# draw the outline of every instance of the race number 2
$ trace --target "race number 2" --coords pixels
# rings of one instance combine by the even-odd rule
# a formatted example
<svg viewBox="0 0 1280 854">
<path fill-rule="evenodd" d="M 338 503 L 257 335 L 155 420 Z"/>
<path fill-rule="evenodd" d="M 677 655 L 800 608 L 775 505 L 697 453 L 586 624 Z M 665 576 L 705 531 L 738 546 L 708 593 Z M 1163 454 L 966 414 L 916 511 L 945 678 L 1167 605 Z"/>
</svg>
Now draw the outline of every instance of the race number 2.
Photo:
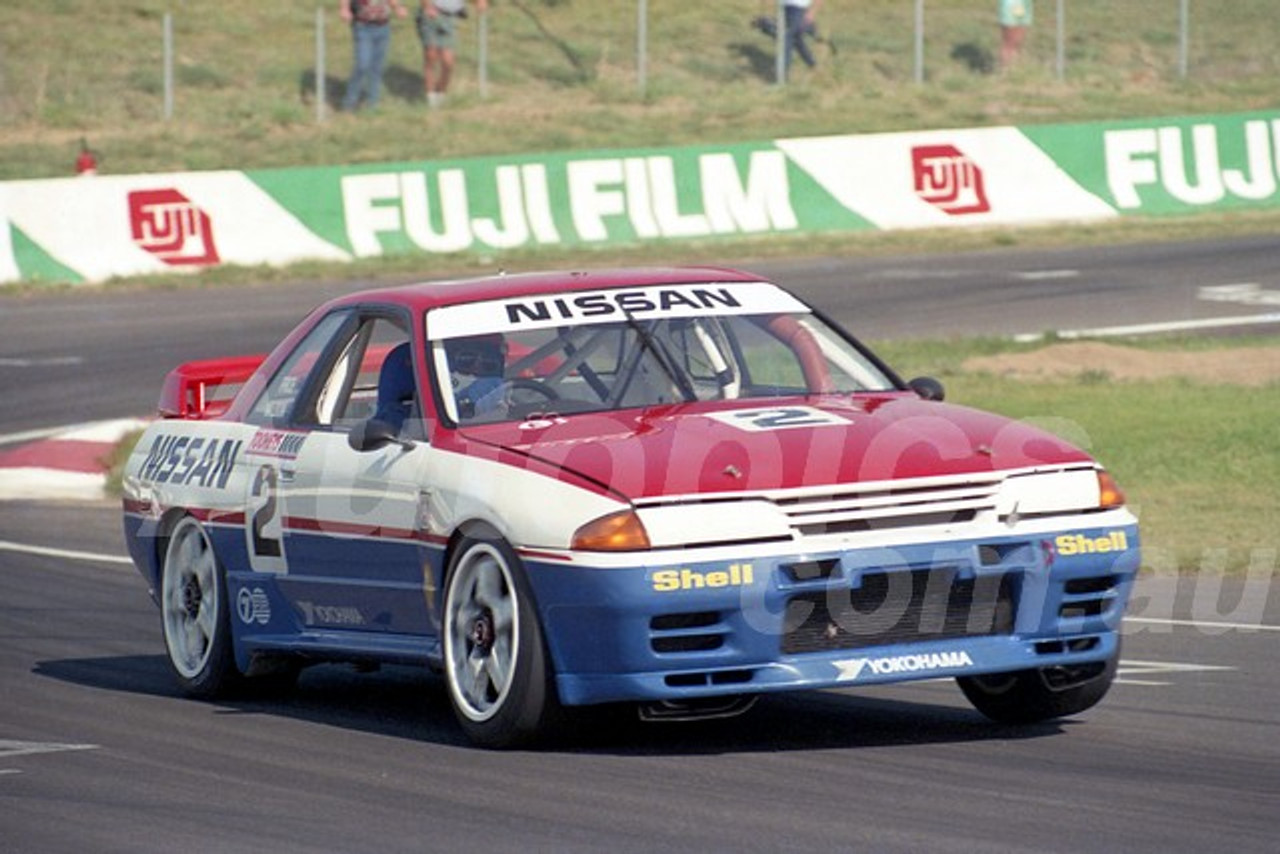
<svg viewBox="0 0 1280 854">
<path fill-rule="evenodd" d="M 813 407 L 801 406 L 777 407 L 712 413 L 707 416 L 740 429 L 755 432 L 803 428 L 813 428 L 829 426 L 849 426 L 849 421 L 839 416 Z"/>
<path fill-rule="evenodd" d="M 259 467 L 252 480 L 246 506 L 247 515 L 246 534 L 250 563 L 253 570 L 259 572 L 286 573 L 287 567 L 283 545 L 283 530 L 278 471 L 275 466 L 267 464 Z"/>
</svg>

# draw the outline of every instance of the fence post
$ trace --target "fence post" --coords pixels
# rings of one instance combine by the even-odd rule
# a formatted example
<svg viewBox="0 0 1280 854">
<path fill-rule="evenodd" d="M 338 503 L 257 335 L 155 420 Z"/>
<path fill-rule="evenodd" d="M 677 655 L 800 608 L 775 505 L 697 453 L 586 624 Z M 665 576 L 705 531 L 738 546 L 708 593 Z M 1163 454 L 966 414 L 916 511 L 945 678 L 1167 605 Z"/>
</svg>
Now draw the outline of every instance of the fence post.
<svg viewBox="0 0 1280 854">
<path fill-rule="evenodd" d="M 925 0 L 916 0 L 914 20 L 914 79 L 917 84 L 922 84 L 924 80 L 924 37 L 925 15 Z"/>
<path fill-rule="evenodd" d="M 638 0 L 637 7 L 637 76 L 639 95 L 645 97 L 647 83 L 647 0 Z"/>
<path fill-rule="evenodd" d="M 1189 30 L 1190 0 L 1180 0 L 1180 27 L 1179 50 L 1179 76 L 1184 79 L 1188 76 L 1189 56 Z"/>
<path fill-rule="evenodd" d="M 478 68 L 477 72 L 478 76 L 479 95 L 483 99 L 488 97 L 488 15 L 487 11 L 479 14 L 477 31 L 478 47 Z"/>
<path fill-rule="evenodd" d="M 172 13 L 166 12 L 163 17 L 163 118 L 167 121 L 172 119 L 174 104 L 173 43 Z"/>
<path fill-rule="evenodd" d="M 321 122 L 325 121 L 327 104 L 326 81 L 325 24 L 324 12 L 321 7 L 317 7 L 315 19 L 315 78 L 316 122 Z"/>
<path fill-rule="evenodd" d="M 784 0 L 778 0 L 775 13 L 775 26 L 776 30 L 775 83 L 780 86 L 785 85 L 787 72 L 785 51 L 786 47 L 786 21 Z"/>
<path fill-rule="evenodd" d="M 1065 0 L 1057 0 L 1056 33 L 1056 72 L 1058 81 L 1062 82 L 1065 78 L 1065 39 L 1066 17 L 1066 5 Z"/>
</svg>

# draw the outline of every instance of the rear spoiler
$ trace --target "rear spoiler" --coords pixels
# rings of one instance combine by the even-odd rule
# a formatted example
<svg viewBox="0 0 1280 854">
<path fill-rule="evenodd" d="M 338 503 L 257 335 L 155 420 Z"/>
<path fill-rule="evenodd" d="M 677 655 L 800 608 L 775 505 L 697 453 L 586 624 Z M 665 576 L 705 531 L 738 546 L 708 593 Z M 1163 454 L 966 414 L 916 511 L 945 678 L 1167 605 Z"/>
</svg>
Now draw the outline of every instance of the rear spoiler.
<svg viewBox="0 0 1280 854">
<path fill-rule="evenodd" d="M 253 374 L 266 358 L 265 354 L 261 355 L 231 357 L 187 362 L 172 370 L 165 378 L 158 405 L 159 417 L 169 419 L 203 420 L 215 418 L 227 410 L 239 389 Z"/>
</svg>

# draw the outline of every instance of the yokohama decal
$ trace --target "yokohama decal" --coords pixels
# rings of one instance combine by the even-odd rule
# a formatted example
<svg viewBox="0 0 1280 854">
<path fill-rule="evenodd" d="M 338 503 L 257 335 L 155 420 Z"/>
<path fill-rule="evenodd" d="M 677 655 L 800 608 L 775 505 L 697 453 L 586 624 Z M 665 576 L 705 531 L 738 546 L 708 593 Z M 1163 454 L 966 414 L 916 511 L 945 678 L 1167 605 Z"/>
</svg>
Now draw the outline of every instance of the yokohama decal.
<svg viewBox="0 0 1280 854">
<path fill-rule="evenodd" d="M 864 658 L 835 661 L 831 662 L 839 672 L 836 678 L 839 682 L 856 681 L 866 670 L 877 676 L 907 674 L 944 669 L 971 667 L 975 664 L 966 651 L 931 653 L 876 658 Z"/>
<path fill-rule="evenodd" d="M 985 191 L 982 171 L 973 160 L 951 145 L 916 146 L 912 151 L 915 193 L 922 199 L 950 215 L 962 215 L 988 212 L 990 208 Z"/>
<path fill-rule="evenodd" d="M 134 243 L 166 264 L 174 266 L 202 266 L 218 264 L 220 260 L 216 247 L 210 217 L 183 194 L 175 189 L 130 192 L 128 199 L 131 230 Z"/>
</svg>

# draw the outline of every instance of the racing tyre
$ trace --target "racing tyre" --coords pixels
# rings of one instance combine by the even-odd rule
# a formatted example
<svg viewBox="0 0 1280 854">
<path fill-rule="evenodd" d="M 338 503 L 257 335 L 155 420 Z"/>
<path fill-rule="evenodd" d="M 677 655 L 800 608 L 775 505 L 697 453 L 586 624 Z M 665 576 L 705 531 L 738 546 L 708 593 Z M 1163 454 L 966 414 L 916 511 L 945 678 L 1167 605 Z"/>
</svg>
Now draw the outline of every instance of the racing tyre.
<svg viewBox="0 0 1280 854">
<path fill-rule="evenodd" d="M 163 563 L 160 601 L 163 631 L 169 662 L 184 692 L 189 696 L 208 699 L 223 694 L 240 681 L 232 646 L 225 582 L 207 533 L 197 520 L 187 516 L 180 520 L 170 533 Z"/>
<path fill-rule="evenodd" d="M 472 741 L 484 747 L 501 748 L 527 743 L 545 734 L 560 712 L 545 643 L 523 567 L 511 548 L 499 538 L 464 538 L 451 560 L 445 585 L 443 640 L 444 667 L 450 700 L 462 729 Z"/>
<path fill-rule="evenodd" d="M 1042 668 L 972 677 L 960 677 L 956 680 L 965 696 L 980 713 L 997 722 L 1007 724 L 1029 724 L 1076 714 L 1094 706 L 1106 695 L 1114 678 L 1119 657 L 1118 653 L 1104 662 L 1058 667 Z"/>
</svg>

